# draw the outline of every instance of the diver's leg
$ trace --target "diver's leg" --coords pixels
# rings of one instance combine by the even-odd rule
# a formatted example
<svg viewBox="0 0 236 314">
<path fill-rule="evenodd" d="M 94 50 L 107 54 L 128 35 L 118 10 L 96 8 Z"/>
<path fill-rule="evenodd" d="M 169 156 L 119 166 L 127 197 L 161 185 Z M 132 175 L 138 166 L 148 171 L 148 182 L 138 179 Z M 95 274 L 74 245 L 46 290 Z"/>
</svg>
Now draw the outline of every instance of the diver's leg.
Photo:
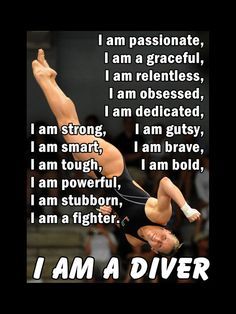
<svg viewBox="0 0 236 314">
<path fill-rule="evenodd" d="M 35 78 L 42 90 L 55 117 L 59 127 L 73 123 L 75 126 L 80 124 L 78 116 L 73 101 L 68 97 L 64 93 L 57 84 L 55 79 L 57 74 L 54 70 L 50 68 L 45 59 L 43 50 L 39 48 L 37 60 L 34 60 L 32 64 L 33 72 Z M 82 134 L 70 135 L 68 134 L 63 136 L 67 143 L 94 143 L 94 141 L 98 141 L 99 147 L 103 149 L 103 154 L 100 155 L 96 152 L 84 153 L 77 153 L 73 154 L 75 159 L 86 160 L 93 158 L 103 167 L 103 174 L 108 177 L 118 176 L 122 173 L 124 166 L 123 158 L 118 149 L 111 144 L 101 138 L 98 138 L 92 135 L 80 135 Z"/>
</svg>

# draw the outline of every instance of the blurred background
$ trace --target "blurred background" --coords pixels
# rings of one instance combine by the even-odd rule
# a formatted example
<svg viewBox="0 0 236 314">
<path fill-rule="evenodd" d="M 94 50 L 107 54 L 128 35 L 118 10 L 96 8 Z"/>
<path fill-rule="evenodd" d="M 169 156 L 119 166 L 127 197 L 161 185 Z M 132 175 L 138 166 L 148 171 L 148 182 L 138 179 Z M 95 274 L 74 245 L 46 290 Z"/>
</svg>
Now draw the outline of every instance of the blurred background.
<svg viewBox="0 0 236 314">
<path fill-rule="evenodd" d="M 100 195 L 102 191 L 93 191 L 86 189 L 61 191 L 60 189 L 48 189 L 30 188 L 30 177 L 34 176 L 36 181 L 49 178 L 85 178 L 84 174 L 78 171 L 44 171 L 30 170 L 30 161 L 33 157 L 36 162 L 53 160 L 59 162 L 62 158 L 73 160 L 71 154 L 61 153 L 30 153 L 30 144 L 32 140 L 36 143 L 63 143 L 63 138 L 59 135 L 30 135 L 30 123 L 35 122 L 36 128 L 41 125 L 56 125 L 56 121 L 43 95 L 32 74 L 31 62 L 36 58 L 38 48 L 44 48 L 49 65 L 58 72 L 57 82 L 62 89 L 75 103 L 81 123 L 89 125 L 96 125 L 103 124 L 107 134 L 107 139 L 119 148 L 123 154 L 130 172 L 134 179 L 155 198 L 160 179 L 164 176 L 169 176 L 180 189 L 191 206 L 202 212 L 202 220 L 191 225 L 174 204 L 173 216 L 169 225 L 184 244 L 178 254 L 180 256 L 208 256 L 209 245 L 208 241 L 209 231 L 209 70 L 209 33 L 193 31 L 184 32 L 146 31 L 101 31 L 28 31 L 27 36 L 27 138 L 28 146 L 26 154 L 27 162 L 27 275 L 28 282 L 32 282 L 32 275 L 37 257 L 43 255 L 46 259 L 41 282 L 52 282 L 57 283 L 61 280 L 51 280 L 51 271 L 58 259 L 62 256 L 68 256 L 70 263 L 75 256 L 94 256 L 96 260 L 96 268 L 94 279 L 85 282 L 102 282 L 102 271 L 111 256 L 119 256 L 121 263 L 121 272 L 120 279 L 115 281 L 111 279 L 104 282 L 133 282 L 138 283 L 151 281 L 146 278 L 134 281 L 129 276 L 129 260 L 134 256 L 141 256 L 150 262 L 154 256 L 149 248 L 145 246 L 141 249 L 134 249 L 127 242 L 124 237 L 115 226 L 98 225 L 88 227 L 72 224 L 31 224 L 29 220 L 30 213 L 34 211 L 36 218 L 41 214 L 53 214 L 57 216 L 59 221 L 64 213 L 72 216 L 73 211 L 81 211 L 87 213 L 96 209 L 90 207 L 34 206 L 30 206 L 30 195 L 35 194 L 36 200 L 41 196 L 55 196 L 60 198 L 69 194 L 79 195 L 83 193 Z M 189 135 L 168 138 L 168 142 L 183 143 L 199 143 L 204 150 L 204 154 L 200 156 L 190 153 L 169 153 L 149 154 L 139 153 L 133 154 L 133 142 L 137 140 L 140 144 L 147 143 L 163 143 L 166 139 L 164 135 L 147 136 L 137 135 L 133 132 L 135 122 L 145 125 L 161 125 L 164 129 L 167 125 L 176 124 L 200 125 L 204 133 L 204 137 L 195 138 Z M 202 120 L 193 117 L 187 118 L 104 118 L 104 105 L 136 108 L 141 105 L 148 107 L 159 105 L 170 107 L 177 107 L 181 105 L 192 108 L 198 104 L 205 116 Z M 156 36 L 160 33 L 167 36 L 198 36 L 204 43 L 204 48 L 179 46 L 135 47 L 131 50 L 124 46 L 107 47 L 98 45 L 98 36 L 101 32 L 105 36 Z M 108 100 L 108 87 L 140 90 L 150 86 L 154 89 L 192 89 L 199 87 L 205 99 L 201 102 L 194 100 Z M 104 82 L 104 69 L 109 69 L 112 73 L 118 71 L 128 71 L 132 72 L 153 70 L 159 72 L 177 69 L 182 72 L 198 72 L 204 79 L 204 83 L 194 82 L 111 82 Z M 149 67 L 144 64 L 104 64 L 104 51 L 115 54 L 129 54 L 133 56 L 137 54 L 181 54 L 186 51 L 193 54 L 199 50 L 204 63 L 203 67 L 197 64 L 159 64 Z M 172 158 L 183 161 L 189 158 L 199 158 L 202 165 L 205 169 L 203 173 L 192 171 L 160 171 L 156 172 L 140 170 L 140 161 L 142 157 L 148 160 L 171 162 Z M 178 280 L 174 273 L 168 281 L 180 283 L 195 281 L 189 280 Z M 86 280 L 63 280 L 63 282 L 78 283 Z M 151 283 L 158 283 L 163 281 L 159 276 Z"/>
</svg>

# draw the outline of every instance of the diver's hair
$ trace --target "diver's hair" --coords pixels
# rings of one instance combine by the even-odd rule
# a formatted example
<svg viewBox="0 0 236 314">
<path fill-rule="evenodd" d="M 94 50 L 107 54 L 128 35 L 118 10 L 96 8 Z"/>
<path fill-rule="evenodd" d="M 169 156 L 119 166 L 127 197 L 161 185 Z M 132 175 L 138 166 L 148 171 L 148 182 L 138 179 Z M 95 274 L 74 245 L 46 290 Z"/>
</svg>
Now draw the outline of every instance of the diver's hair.
<svg viewBox="0 0 236 314">
<path fill-rule="evenodd" d="M 177 237 L 172 233 L 173 238 L 174 236 L 175 242 L 175 243 L 172 249 L 169 253 L 164 253 L 158 252 L 158 255 L 160 255 L 164 257 L 173 257 L 178 251 L 181 247 L 182 247 L 183 243 L 180 243 Z"/>
</svg>

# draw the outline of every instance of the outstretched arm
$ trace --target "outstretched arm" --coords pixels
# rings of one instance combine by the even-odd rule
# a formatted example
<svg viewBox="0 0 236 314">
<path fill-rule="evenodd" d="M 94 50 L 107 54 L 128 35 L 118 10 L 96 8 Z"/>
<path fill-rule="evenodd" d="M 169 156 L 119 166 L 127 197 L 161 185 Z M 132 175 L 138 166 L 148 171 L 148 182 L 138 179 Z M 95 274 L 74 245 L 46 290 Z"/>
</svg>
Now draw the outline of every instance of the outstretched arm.
<svg viewBox="0 0 236 314">
<path fill-rule="evenodd" d="M 178 205 L 190 222 L 192 222 L 200 218 L 200 212 L 199 212 L 195 209 L 191 208 L 187 203 L 182 193 L 176 185 L 174 185 L 170 179 L 166 177 L 165 177 L 161 179 L 158 191 L 158 207 L 159 211 L 164 211 L 169 210 L 170 204 L 172 199 L 177 205 Z"/>
</svg>

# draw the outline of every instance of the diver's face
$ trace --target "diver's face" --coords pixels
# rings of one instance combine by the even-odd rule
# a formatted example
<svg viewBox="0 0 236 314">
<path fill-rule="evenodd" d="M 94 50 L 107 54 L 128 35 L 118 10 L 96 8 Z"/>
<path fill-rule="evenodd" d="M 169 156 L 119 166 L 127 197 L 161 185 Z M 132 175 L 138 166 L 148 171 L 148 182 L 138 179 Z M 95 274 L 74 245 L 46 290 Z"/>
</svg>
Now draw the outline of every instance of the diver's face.
<svg viewBox="0 0 236 314">
<path fill-rule="evenodd" d="M 153 226 L 147 231 L 146 236 L 146 238 L 153 251 L 162 253 L 167 254 L 171 252 L 176 242 L 176 239 L 170 231 L 164 228 Z"/>
</svg>

